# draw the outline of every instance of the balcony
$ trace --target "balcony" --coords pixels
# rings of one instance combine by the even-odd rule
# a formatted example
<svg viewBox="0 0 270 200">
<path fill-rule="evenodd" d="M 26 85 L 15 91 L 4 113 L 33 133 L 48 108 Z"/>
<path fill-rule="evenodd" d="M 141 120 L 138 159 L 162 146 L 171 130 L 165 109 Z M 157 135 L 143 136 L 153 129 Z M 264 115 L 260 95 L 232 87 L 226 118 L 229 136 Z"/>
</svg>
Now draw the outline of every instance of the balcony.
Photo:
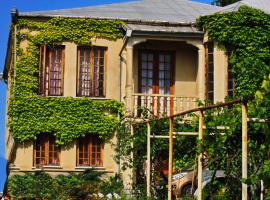
<svg viewBox="0 0 270 200">
<path fill-rule="evenodd" d="M 172 95 L 156 94 L 148 94 L 136 93 L 132 95 L 132 96 L 134 108 L 133 109 L 133 114 L 135 118 L 139 118 L 146 117 L 150 116 L 152 114 L 157 117 L 167 116 L 175 114 L 185 110 L 192 109 L 196 107 L 197 103 L 196 104 L 197 98 L 195 97 L 185 97 Z"/>
</svg>

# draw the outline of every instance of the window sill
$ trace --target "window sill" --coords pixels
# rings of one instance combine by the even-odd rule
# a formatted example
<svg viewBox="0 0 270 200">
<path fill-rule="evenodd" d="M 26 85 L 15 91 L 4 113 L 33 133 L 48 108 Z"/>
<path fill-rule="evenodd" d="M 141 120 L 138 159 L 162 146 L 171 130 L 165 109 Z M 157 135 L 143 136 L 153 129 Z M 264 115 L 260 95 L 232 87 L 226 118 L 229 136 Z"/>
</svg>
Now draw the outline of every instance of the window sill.
<svg viewBox="0 0 270 200">
<path fill-rule="evenodd" d="M 60 96 L 51 96 L 47 95 L 49 96 L 43 95 L 39 95 L 37 96 L 44 97 L 59 98 L 64 98 L 68 97 L 77 98 L 83 98 L 83 97 L 95 100 L 111 100 L 111 98 L 101 97 L 95 97 L 81 96 L 72 96 L 74 97 L 70 96 L 62 96 L 64 95 Z"/>
<path fill-rule="evenodd" d="M 84 166 L 78 166 L 74 168 L 77 170 L 84 170 L 88 169 L 99 170 L 105 170 L 105 167 L 98 167 Z"/>
<path fill-rule="evenodd" d="M 20 167 L 12 166 L 10 166 L 9 169 L 13 171 L 20 170 Z"/>
<path fill-rule="evenodd" d="M 73 98 L 87 98 L 95 100 L 112 100 L 110 98 L 102 97 L 98 97 L 84 96 L 77 96 Z"/>
<path fill-rule="evenodd" d="M 33 170 L 38 170 L 36 171 L 47 169 L 63 169 L 63 167 L 61 166 L 48 165 L 44 165 L 46 166 L 42 166 L 41 168 L 32 167 Z"/>
</svg>

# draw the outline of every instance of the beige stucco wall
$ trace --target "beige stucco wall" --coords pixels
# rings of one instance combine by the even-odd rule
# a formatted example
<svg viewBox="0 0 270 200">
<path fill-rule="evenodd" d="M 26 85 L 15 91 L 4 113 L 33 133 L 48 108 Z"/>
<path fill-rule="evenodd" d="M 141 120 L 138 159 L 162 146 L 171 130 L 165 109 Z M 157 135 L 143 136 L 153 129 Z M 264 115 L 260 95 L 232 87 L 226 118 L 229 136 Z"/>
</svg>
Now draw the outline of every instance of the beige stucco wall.
<svg viewBox="0 0 270 200">
<path fill-rule="evenodd" d="M 175 63 L 175 89 L 174 94 L 178 96 L 189 97 L 198 97 L 203 98 L 205 87 L 204 88 L 205 74 L 204 68 L 205 66 L 203 43 L 202 39 L 190 39 L 186 38 L 182 39 L 150 38 L 142 38 L 141 43 L 149 40 L 154 41 L 148 48 L 160 50 L 171 50 L 175 51 L 176 58 Z M 119 53 L 123 45 L 123 40 L 119 39 L 116 41 L 110 41 L 103 39 L 93 39 L 91 45 L 107 47 L 106 60 L 106 98 L 115 99 L 119 99 L 119 80 L 120 76 L 119 71 Z M 64 90 L 64 96 L 69 96 L 76 97 L 77 52 L 77 45 L 70 42 L 64 42 L 65 48 Z M 215 78 L 214 89 L 214 95 L 215 101 L 222 101 L 226 95 L 227 91 L 227 61 L 226 54 L 215 45 L 214 54 L 214 62 L 215 66 L 214 73 Z M 17 148 L 13 164 L 12 172 L 15 173 L 19 171 L 33 171 L 33 146 L 32 142 L 31 143 L 19 144 Z M 65 172 L 76 171 L 81 171 L 82 169 L 76 168 L 76 141 L 61 148 L 60 163 L 60 168 L 54 169 L 45 169 L 54 175 Z M 116 143 L 116 138 L 114 137 L 104 145 L 103 159 L 104 163 L 104 169 L 109 173 L 117 172 L 118 167 L 113 159 L 114 153 L 113 146 L 110 142 Z M 132 92 L 138 92 L 138 45 L 134 41 L 133 52 L 132 83 Z M 127 48 L 122 53 L 122 60 L 121 64 L 122 68 L 121 86 L 122 102 L 124 100 L 127 78 Z M 23 42 L 20 46 L 24 49 L 28 42 Z"/>
<path fill-rule="evenodd" d="M 228 67 L 226 53 L 216 45 L 215 44 L 214 51 L 214 101 L 217 102 L 222 102 L 227 94 L 227 65 Z"/>
<path fill-rule="evenodd" d="M 105 47 L 107 48 L 106 57 L 106 98 L 111 99 L 118 99 L 119 95 L 118 87 L 119 79 L 119 57 L 118 55 L 123 44 L 122 38 L 115 41 L 111 41 L 103 39 L 92 39 L 92 45 Z M 65 42 L 61 44 L 65 46 L 65 57 L 64 80 L 64 96 L 76 97 L 76 86 L 77 64 L 77 44 L 69 42 Z M 38 170 L 33 167 L 33 142 L 28 142 L 26 143 L 18 144 L 14 152 L 15 153 L 10 166 L 11 171 L 11 175 L 15 173 L 21 172 Z M 82 168 L 76 167 L 76 140 L 74 142 L 66 146 L 61 147 L 60 160 L 60 166 L 53 168 L 54 167 L 46 168 L 45 166 L 44 170 L 49 171 L 51 175 L 56 175 L 63 172 L 80 171 L 85 170 Z M 114 160 L 114 147 L 113 147 L 116 143 L 116 138 L 114 137 L 110 140 L 105 142 L 103 152 L 103 168 L 98 169 L 109 173 L 113 173 L 117 171 L 118 167 Z M 21 48 L 26 49 L 27 45 L 27 41 L 23 41 L 20 45 Z M 8 138 L 8 134 L 7 132 L 6 138 Z M 10 146 L 7 146 L 9 151 Z M 9 95 L 9 89 L 8 92 Z"/>
<path fill-rule="evenodd" d="M 196 51 L 192 50 L 188 49 L 190 50 L 180 50 L 176 51 L 176 55 L 175 80 L 175 93 L 173 93 L 177 96 L 186 97 L 198 97 L 197 80 L 197 75 L 198 69 L 197 62 L 198 56 Z"/>
<path fill-rule="evenodd" d="M 215 43 L 214 46 L 214 102 L 223 102 L 228 93 L 227 88 L 228 88 L 227 83 L 228 85 L 227 79 L 228 81 L 228 59 L 226 53 L 223 48 L 219 46 Z M 209 34 L 205 33 L 203 41 L 205 43 L 209 40 L 208 35 Z"/>
<path fill-rule="evenodd" d="M 198 85 L 197 79 L 198 79 L 197 75 L 198 71 L 198 51 L 196 47 L 190 44 L 187 44 L 188 39 L 185 40 L 187 41 L 179 40 L 174 41 L 152 40 L 148 38 L 145 40 L 150 42 L 145 44 L 144 42 L 134 47 L 133 76 L 134 92 L 138 92 L 138 49 L 142 48 L 142 46 L 147 49 L 160 50 L 170 51 L 175 52 L 175 86 L 174 95 L 184 97 L 198 97 L 198 89 L 197 85 Z M 198 43 L 200 42 L 196 41 Z M 194 40 L 189 40 L 192 41 Z"/>
</svg>

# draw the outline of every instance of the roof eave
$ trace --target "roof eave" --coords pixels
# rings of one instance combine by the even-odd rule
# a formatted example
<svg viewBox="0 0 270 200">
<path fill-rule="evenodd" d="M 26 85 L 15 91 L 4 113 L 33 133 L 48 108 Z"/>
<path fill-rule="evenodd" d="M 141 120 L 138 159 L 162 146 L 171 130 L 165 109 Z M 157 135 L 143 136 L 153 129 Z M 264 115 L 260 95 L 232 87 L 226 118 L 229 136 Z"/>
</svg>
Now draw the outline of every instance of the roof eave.
<svg viewBox="0 0 270 200">
<path fill-rule="evenodd" d="M 101 17 L 85 16 L 81 16 L 63 15 L 46 15 L 38 14 L 22 13 L 18 13 L 18 16 L 21 17 L 26 18 L 49 18 L 47 19 L 54 18 L 85 18 L 89 19 L 106 20 L 120 20 L 125 22 L 134 23 L 141 23 L 152 24 L 171 25 L 193 25 L 196 23 L 194 22 L 174 22 L 166 21 L 150 20 L 132 19 L 125 18 L 109 17 Z"/>
<path fill-rule="evenodd" d="M 9 68 L 11 60 L 12 54 L 12 29 L 10 28 L 8 39 L 6 54 L 4 67 L 3 74 L 3 78 L 5 82 L 7 81 L 8 77 Z"/>
<path fill-rule="evenodd" d="M 132 31 L 132 36 L 143 37 L 154 37 L 158 38 L 163 37 L 168 37 L 177 39 L 180 38 L 198 38 L 202 39 L 204 35 L 204 33 L 202 32 L 170 32 L 166 32 L 148 31 Z"/>
</svg>

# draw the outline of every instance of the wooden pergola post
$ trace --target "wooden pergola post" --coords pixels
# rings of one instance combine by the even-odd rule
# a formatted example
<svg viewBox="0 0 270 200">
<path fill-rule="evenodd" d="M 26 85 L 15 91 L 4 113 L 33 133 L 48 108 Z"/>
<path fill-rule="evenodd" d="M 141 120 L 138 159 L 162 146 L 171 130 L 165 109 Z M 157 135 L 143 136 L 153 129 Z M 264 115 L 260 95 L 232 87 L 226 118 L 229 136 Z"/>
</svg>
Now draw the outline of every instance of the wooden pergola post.
<svg viewBox="0 0 270 200">
<path fill-rule="evenodd" d="M 169 166 L 168 183 L 168 200 L 171 200 L 172 198 L 172 181 L 173 165 L 173 117 L 170 117 L 169 120 L 170 121 L 169 128 Z"/>
<path fill-rule="evenodd" d="M 203 152 L 200 152 L 199 156 L 198 157 L 198 198 L 196 199 L 201 200 L 202 200 L 202 180 L 203 164 Z M 204 111 L 200 110 L 199 117 L 199 140 L 201 144 L 203 140 L 203 112 Z"/>
<path fill-rule="evenodd" d="M 248 143 L 248 135 L 247 126 L 248 128 L 247 121 L 248 117 L 247 108 L 247 103 L 243 101 L 242 104 L 242 179 L 245 180 L 248 178 Z M 242 183 L 242 200 L 247 200 L 248 198 L 248 192 L 247 185 L 246 183 Z"/>
<path fill-rule="evenodd" d="M 147 197 L 151 197 L 150 185 L 151 177 L 151 140 L 150 135 L 151 137 L 151 131 L 150 122 L 147 122 L 147 173 L 146 171 L 147 175 L 147 181 L 146 179 L 147 185 Z"/>
</svg>

